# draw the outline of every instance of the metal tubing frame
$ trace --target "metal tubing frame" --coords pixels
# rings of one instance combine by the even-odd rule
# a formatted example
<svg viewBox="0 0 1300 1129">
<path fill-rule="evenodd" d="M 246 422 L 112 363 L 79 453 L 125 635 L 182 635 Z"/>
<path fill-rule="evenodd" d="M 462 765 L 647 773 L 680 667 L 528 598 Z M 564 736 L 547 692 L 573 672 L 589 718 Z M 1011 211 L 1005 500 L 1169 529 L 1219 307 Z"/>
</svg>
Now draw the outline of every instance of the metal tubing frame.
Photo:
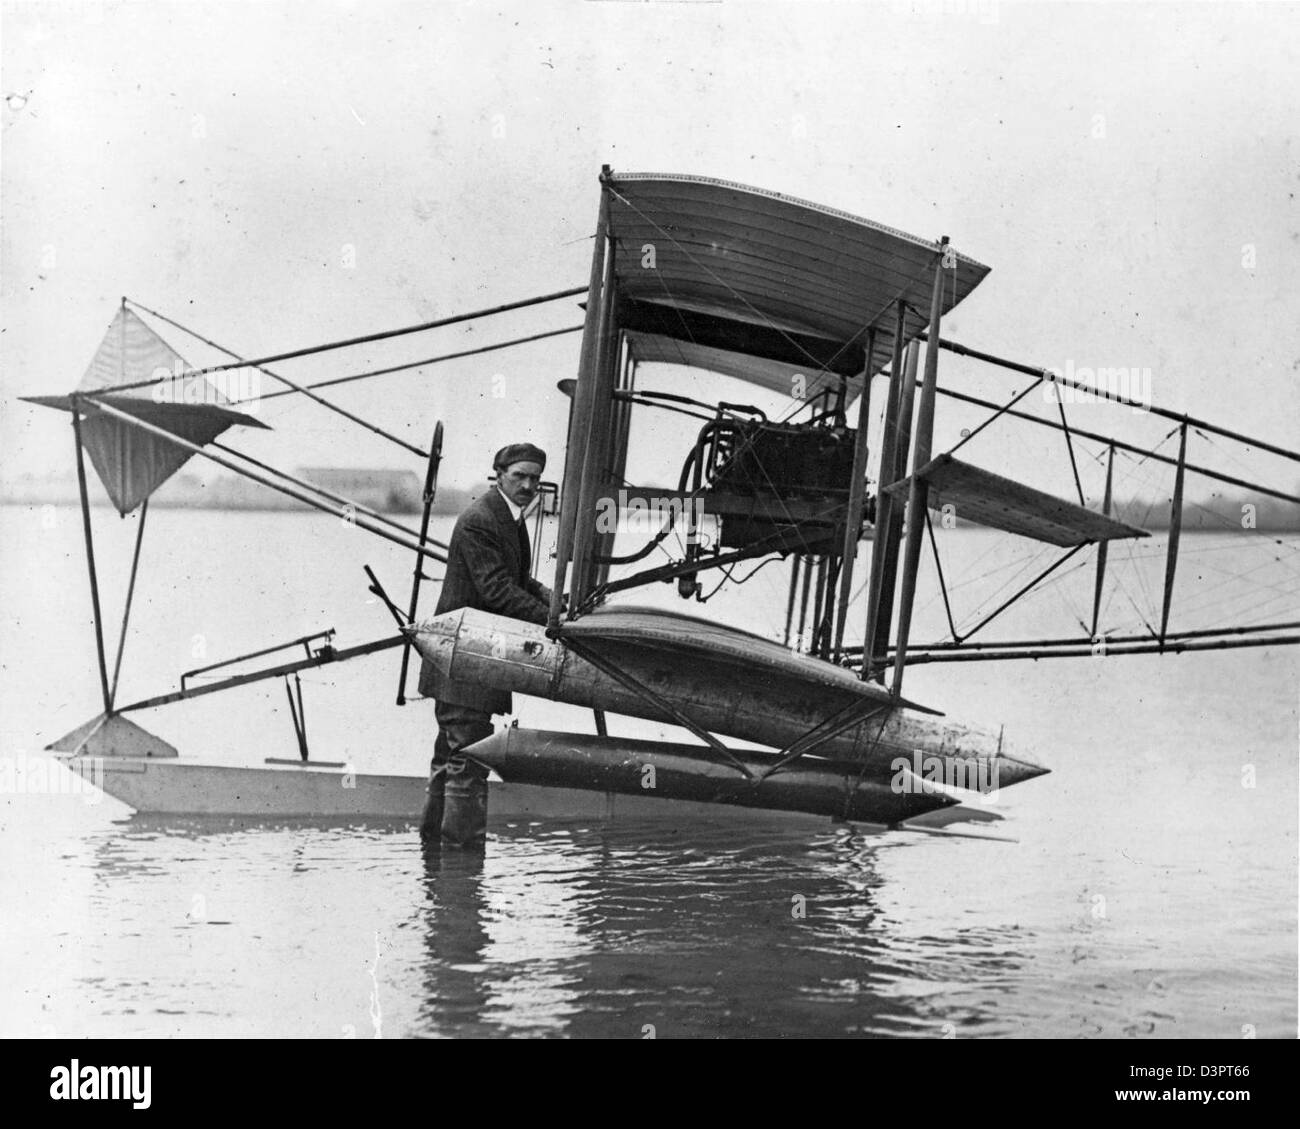
<svg viewBox="0 0 1300 1129">
<path fill-rule="evenodd" d="M 663 712 L 706 744 L 709 748 L 722 756 L 748 779 L 752 779 L 752 775 L 746 767 L 724 743 L 656 692 L 616 665 L 595 652 L 593 648 L 569 638 L 565 638 L 562 631 L 560 638 L 566 646 L 581 658 L 619 683 L 628 690 Z"/>
<path fill-rule="evenodd" d="M 1247 444 L 1269 453 L 1300 462 L 1300 452 L 1280 447 L 1181 413 L 1151 405 L 1057 376 L 1049 370 L 1016 362 L 964 346 L 952 341 L 940 339 L 938 344 L 941 349 L 1014 371 L 1036 376 L 1062 386 L 1072 388 L 1121 405 L 1141 408 L 1157 416 Z M 928 342 L 931 336 L 928 328 L 918 336 Z"/>
<path fill-rule="evenodd" d="M 866 699 L 852 703 L 802 735 L 778 753 L 778 760 L 759 777 L 760 782 L 801 757 L 814 751 L 847 730 L 859 724 L 864 724 L 882 711 L 892 708 L 891 704 Z"/>
<path fill-rule="evenodd" d="M 330 646 L 330 641 L 336 633 L 334 628 L 330 628 L 237 656 L 183 672 L 180 677 L 180 685 L 182 692 L 187 691 L 186 680 L 200 674 L 291 648 L 299 646 L 303 646 L 308 658 L 312 657 L 310 644 L 317 639 L 324 640 L 326 646 Z"/>
<path fill-rule="evenodd" d="M 368 517 L 400 532 L 414 535 L 415 531 L 398 521 L 368 506 L 304 479 L 297 479 L 288 473 L 254 458 L 214 439 L 206 445 L 236 457 L 259 469 L 291 482 L 298 483 L 320 496 Z M 421 539 L 445 552 L 449 546 L 439 540 L 427 538 Z"/>
<path fill-rule="evenodd" d="M 1300 634 L 1260 639 L 1230 639 L 1199 642 L 1193 641 L 1180 641 L 1175 637 L 1167 637 L 1166 642 L 1151 641 L 1135 646 L 1107 647 L 1101 651 L 1089 643 L 1081 643 L 1072 649 L 1032 649 L 991 652 L 962 653 L 958 651 L 940 652 L 915 651 L 907 657 L 910 665 L 955 662 L 1005 661 L 1025 659 L 1035 660 L 1053 658 L 1103 657 L 1107 658 L 1127 655 L 1160 654 L 1251 648 L 1278 645 L 1294 645 L 1300 643 Z"/>
<path fill-rule="evenodd" d="M 941 643 L 914 645 L 911 649 L 912 654 L 964 651 L 971 652 L 1010 650 L 1017 648 L 1048 649 L 1086 646 L 1103 640 L 1107 645 L 1144 644 L 1152 641 L 1152 635 L 1105 636 L 1089 638 L 1071 638 L 1016 640 L 1004 640 L 976 643 Z M 1212 640 L 1219 637 L 1260 634 L 1275 631 L 1289 631 L 1300 629 L 1300 621 L 1285 622 L 1238 627 L 1209 628 L 1169 633 L 1167 639 L 1171 641 Z M 845 648 L 846 655 L 860 658 L 863 650 L 857 647 Z"/>
<path fill-rule="evenodd" d="M 1186 470 L 1212 480 L 1254 491 L 1259 494 L 1295 504 L 1300 505 L 1300 495 L 1293 495 L 1189 463 Z M 1178 461 L 1172 457 L 1098 433 L 1081 429 L 1076 426 L 1072 430 L 1075 437 L 1084 438 L 1169 465 L 1176 466 Z M 985 408 L 996 410 L 1003 407 L 993 402 L 948 388 L 941 387 L 937 390 L 940 395 Z M 1013 410 L 1004 410 L 1004 415 L 1057 430 L 1061 430 L 1061 425 L 1055 421 Z"/>
<path fill-rule="evenodd" d="M 358 516 L 341 512 L 302 491 L 316 488 L 283 472 L 275 472 L 288 481 L 303 489 L 296 489 L 270 481 L 166 430 L 141 420 L 102 401 L 95 401 L 95 409 L 201 456 L 262 485 L 296 499 L 310 506 L 354 524 L 358 527 L 408 549 L 444 563 L 447 559 L 441 551 L 407 541 L 385 530 L 362 521 Z M 406 530 L 414 537 L 415 530 Z"/>
<path fill-rule="evenodd" d="M 404 642 L 405 634 L 400 634 L 369 643 L 325 654 L 319 652 L 311 657 L 264 670 L 236 676 L 208 685 L 165 694 L 133 702 L 116 710 L 117 714 L 165 705 L 285 675 L 303 670 L 343 661 L 399 646 Z"/>
</svg>

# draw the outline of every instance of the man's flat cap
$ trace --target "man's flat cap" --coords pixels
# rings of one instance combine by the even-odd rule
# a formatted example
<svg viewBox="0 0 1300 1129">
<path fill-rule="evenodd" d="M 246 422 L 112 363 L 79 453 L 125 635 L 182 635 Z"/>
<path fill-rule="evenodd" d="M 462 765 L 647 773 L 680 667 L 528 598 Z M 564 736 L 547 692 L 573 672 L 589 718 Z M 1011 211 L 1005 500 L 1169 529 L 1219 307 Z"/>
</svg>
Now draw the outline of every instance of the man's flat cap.
<svg viewBox="0 0 1300 1129">
<path fill-rule="evenodd" d="M 493 468 L 499 471 L 504 470 L 516 462 L 534 462 L 544 469 L 546 461 L 546 453 L 538 447 L 529 443 L 519 443 L 509 445 L 498 451 L 494 458 Z"/>
</svg>

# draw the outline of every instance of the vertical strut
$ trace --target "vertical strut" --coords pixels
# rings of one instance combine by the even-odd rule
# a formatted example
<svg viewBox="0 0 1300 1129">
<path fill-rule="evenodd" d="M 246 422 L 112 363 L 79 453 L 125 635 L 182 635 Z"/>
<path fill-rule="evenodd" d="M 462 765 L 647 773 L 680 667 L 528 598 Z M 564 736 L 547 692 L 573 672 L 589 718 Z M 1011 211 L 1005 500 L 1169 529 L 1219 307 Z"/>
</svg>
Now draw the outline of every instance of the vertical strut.
<svg viewBox="0 0 1300 1129">
<path fill-rule="evenodd" d="M 783 645 L 788 648 L 791 646 L 791 631 L 793 624 L 793 616 L 798 587 L 800 567 L 800 558 L 796 555 L 791 555 L 791 569 L 784 630 Z"/>
<path fill-rule="evenodd" d="M 904 363 L 904 338 L 906 326 L 906 304 L 900 300 L 897 305 L 889 383 L 882 427 L 881 451 L 878 473 L 877 511 L 873 530 L 871 564 L 869 577 L 862 677 L 868 679 L 879 628 L 882 593 L 893 501 L 884 488 L 893 483 L 898 435 L 898 418 L 904 381 L 902 374 Z"/>
<path fill-rule="evenodd" d="M 796 645 L 802 647 L 806 623 L 813 566 L 811 556 L 796 557 L 797 561 L 802 561 L 803 565 L 802 591 L 796 639 Z"/>
<path fill-rule="evenodd" d="M 884 659 L 888 651 L 895 600 L 899 559 L 904 521 L 904 500 L 888 495 L 890 502 L 886 549 L 882 561 L 882 574 L 874 653 Z M 910 449 L 912 416 L 914 408 L 916 376 L 920 350 L 919 343 L 913 341 L 909 346 L 903 368 L 902 394 L 897 421 L 897 441 L 890 477 L 892 483 L 907 477 L 906 468 Z M 877 680 L 884 684 L 884 668 L 877 673 Z"/>
<path fill-rule="evenodd" d="M 899 608 L 899 622 L 894 664 L 892 693 L 897 696 L 901 691 L 919 565 L 928 487 L 918 473 L 930 460 L 932 447 L 943 288 L 944 254 L 941 250 L 935 269 L 922 391 L 918 409 L 910 491 L 907 509 L 907 536 Z M 940 243 L 946 249 L 946 237 Z"/>
<path fill-rule="evenodd" d="M 97 572 L 95 561 L 86 476 L 81 437 L 81 414 L 79 397 L 75 393 L 71 396 L 72 418 L 77 465 L 79 490 L 90 585 L 98 662 L 104 711 L 106 715 L 112 715 L 112 698 L 109 687 L 103 636 Z"/>
<path fill-rule="evenodd" d="M 426 467 L 426 475 L 422 497 L 423 507 L 418 541 L 423 544 L 427 536 L 432 507 L 436 496 L 437 478 L 441 457 L 443 434 L 443 423 L 437 421 Z M 417 552 L 408 613 L 408 622 L 414 624 L 421 582 L 425 578 L 422 570 L 423 558 Z M 400 706 L 405 704 L 405 692 L 411 647 L 409 635 L 403 647 L 396 704 Z"/>
<path fill-rule="evenodd" d="M 129 618 L 131 610 L 141 548 L 148 508 L 148 497 L 142 503 L 127 592 L 114 668 L 109 693 L 109 704 L 111 709 L 115 701 Z"/>
<path fill-rule="evenodd" d="M 868 454 L 867 443 L 870 403 L 870 391 L 874 361 L 876 330 L 874 326 L 868 331 L 865 367 L 859 405 L 858 429 L 855 437 L 854 454 L 841 559 L 840 591 L 837 614 L 834 621 L 833 659 L 838 662 L 842 648 L 849 602 L 851 597 L 855 558 L 861 533 L 862 516 L 865 499 L 865 483 Z"/>
<path fill-rule="evenodd" d="M 583 463 L 588 444 L 594 391 L 594 370 L 600 347 L 600 331 L 607 263 L 608 195 L 604 182 L 607 165 L 602 175 L 602 190 L 594 243 L 577 384 L 574 390 L 561 496 L 556 551 L 556 569 L 547 629 L 554 631 L 559 622 L 567 572 L 573 551 L 575 529 L 580 502 Z"/>
<path fill-rule="evenodd" d="M 1099 541 L 1090 634 L 1090 639 L 1097 641 L 1100 607 L 1104 584 L 1108 553 L 1108 540 Z M 1110 517 L 1112 506 L 1112 489 L 1115 448 L 1112 444 L 1108 449 L 1107 471 L 1102 511 L 1105 516 Z"/>
<path fill-rule="evenodd" d="M 1188 424 L 1185 418 L 1180 428 L 1180 443 L 1171 510 L 1168 547 L 1159 640 L 1162 647 L 1165 640 L 1171 605 L 1180 538 L 1183 512 L 1183 490 L 1186 459 L 1186 445 Z"/>
</svg>

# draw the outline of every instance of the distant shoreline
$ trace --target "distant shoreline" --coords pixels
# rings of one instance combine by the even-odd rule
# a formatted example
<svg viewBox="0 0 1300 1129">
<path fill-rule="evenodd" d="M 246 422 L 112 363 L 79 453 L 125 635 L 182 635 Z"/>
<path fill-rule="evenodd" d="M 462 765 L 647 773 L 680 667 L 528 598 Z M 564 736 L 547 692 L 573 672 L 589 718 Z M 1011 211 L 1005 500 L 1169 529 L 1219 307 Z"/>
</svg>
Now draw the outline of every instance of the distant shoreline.
<svg viewBox="0 0 1300 1129">
<path fill-rule="evenodd" d="M 313 507 L 250 482 L 249 488 L 236 491 L 216 488 L 199 492 L 173 490 L 165 486 L 149 499 L 151 508 L 225 512 L 314 513 Z M 1244 526 L 1241 504 L 1188 502 L 1183 521 L 1184 532 L 1219 532 L 1300 533 L 1300 508 L 1258 498 L 1253 526 Z M 1114 510 L 1119 519 L 1155 534 L 1169 530 L 1169 507 L 1167 502 L 1148 503 L 1138 500 L 1120 504 Z M 9 489 L 0 492 L 0 505 L 36 507 L 47 505 L 73 507 L 79 506 L 78 494 L 62 489 Z M 419 497 L 361 491 L 347 496 L 355 503 L 386 514 L 419 514 L 423 508 Z M 457 516 L 481 491 L 446 487 L 438 492 L 431 514 L 435 516 Z M 113 508 L 107 496 L 97 482 L 91 489 L 92 508 Z M 960 520 L 959 514 L 955 531 L 982 529 L 975 523 Z M 1283 511 L 1294 511 L 1289 519 Z"/>
</svg>

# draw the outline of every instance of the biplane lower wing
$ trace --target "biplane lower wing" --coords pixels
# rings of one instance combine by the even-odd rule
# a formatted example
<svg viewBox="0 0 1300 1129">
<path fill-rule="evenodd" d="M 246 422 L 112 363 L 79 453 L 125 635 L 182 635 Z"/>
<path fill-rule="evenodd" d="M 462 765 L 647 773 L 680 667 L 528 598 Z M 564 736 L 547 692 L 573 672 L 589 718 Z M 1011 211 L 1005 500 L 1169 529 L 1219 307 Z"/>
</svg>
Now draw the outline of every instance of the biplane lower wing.
<svg viewBox="0 0 1300 1129">
<path fill-rule="evenodd" d="M 945 452 L 927 463 L 913 476 L 886 486 L 885 491 L 906 500 L 914 476 L 928 484 L 928 507 L 937 511 L 952 504 L 958 519 L 1062 547 L 1071 547 L 1095 542 L 1149 536 L 1148 532 L 1089 509 L 964 462 Z"/>
</svg>

